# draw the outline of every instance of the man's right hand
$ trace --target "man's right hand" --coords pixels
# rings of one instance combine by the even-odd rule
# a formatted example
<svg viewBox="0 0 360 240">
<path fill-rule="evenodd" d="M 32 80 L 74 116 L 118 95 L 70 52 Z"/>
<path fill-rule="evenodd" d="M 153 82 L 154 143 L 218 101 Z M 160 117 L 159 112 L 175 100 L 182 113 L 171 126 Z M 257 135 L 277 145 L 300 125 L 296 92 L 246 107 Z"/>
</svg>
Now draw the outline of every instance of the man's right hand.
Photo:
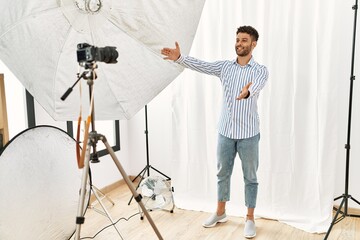
<svg viewBox="0 0 360 240">
<path fill-rule="evenodd" d="M 164 48 L 161 50 L 161 54 L 167 56 L 163 58 L 166 60 L 171 60 L 176 61 L 180 56 L 180 48 L 178 42 L 175 42 L 175 48 L 171 49 L 173 48 Z"/>
</svg>

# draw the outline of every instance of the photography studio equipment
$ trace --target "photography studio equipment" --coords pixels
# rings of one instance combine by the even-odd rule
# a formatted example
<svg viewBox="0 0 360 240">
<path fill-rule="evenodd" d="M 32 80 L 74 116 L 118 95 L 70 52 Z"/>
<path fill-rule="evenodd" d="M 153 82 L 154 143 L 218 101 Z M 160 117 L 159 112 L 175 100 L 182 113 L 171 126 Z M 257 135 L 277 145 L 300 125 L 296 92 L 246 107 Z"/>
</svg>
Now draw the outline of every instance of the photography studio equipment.
<svg viewBox="0 0 360 240">
<path fill-rule="evenodd" d="M 108 63 L 117 63 L 118 52 L 116 51 L 116 47 L 107 46 L 102 48 L 96 47 L 86 43 L 80 43 L 82 44 L 78 44 L 77 49 L 78 47 L 77 54 L 77 60 L 79 63 L 84 62 L 92 62 L 94 61 Z"/>
<path fill-rule="evenodd" d="M 144 131 L 146 138 L 146 165 L 143 169 L 132 181 L 133 182 L 135 182 L 140 177 L 139 182 L 137 185 L 136 190 L 138 189 L 141 183 L 141 182 L 144 178 L 145 174 L 147 174 L 147 177 L 150 177 L 150 169 L 151 169 L 165 177 L 168 182 L 169 180 L 170 182 L 171 178 L 160 171 L 151 165 L 150 164 L 149 153 L 149 149 L 148 130 L 147 105 L 145 105 L 145 131 Z M 129 206 L 133 198 L 134 197 L 131 197 L 128 203 Z"/>
<path fill-rule="evenodd" d="M 360 202 L 353 197 L 349 192 L 349 185 L 350 155 L 350 151 L 351 145 L 350 147 L 351 125 L 352 110 L 353 90 L 353 83 L 355 79 L 354 72 L 355 55 L 356 37 L 357 16 L 358 8 L 358 0 L 355 0 L 355 4 L 352 8 L 354 11 L 353 36 L 352 43 L 351 70 L 350 75 L 349 105 L 348 114 L 347 137 L 347 141 L 345 145 L 346 153 L 345 179 L 345 188 L 344 193 L 340 196 L 337 197 L 333 200 L 336 201 L 342 199 L 342 200 L 338 208 L 334 207 L 334 209 L 336 212 L 329 228 L 325 236 L 324 240 L 327 240 L 334 225 L 342 220 L 347 217 L 355 217 L 359 218 L 360 215 L 352 214 L 348 212 L 348 201 L 352 200 L 360 206 Z"/>
<path fill-rule="evenodd" d="M 2 194 L 0 198 L 0 239 L 8 240 L 29 239 L 47 240 L 52 239 L 69 239 L 75 231 L 74 218 L 74 214 L 77 210 L 79 194 L 79 186 L 81 183 L 81 171 L 77 168 L 74 145 L 76 141 L 64 131 L 56 127 L 50 126 L 38 126 L 36 127 L 27 129 L 12 138 L 5 146 L 3 151 L 0 156 L 0 190 Z M 88 202 L 89 196 L 87 194 L 85 198 L 85 206 Z M 86 188 L 88 192 L 88 184 Z"/>
<path fill-rule="evenodd" d="M 42 0 L 19 0 L 15 2 L 10 0 L 2 0 L 1 5 L 3 10 L 0 19 L 0 58 L 34 98 L 55 121 L 76 121 L 79 115 L 78 106 L 83 105 L 85 110 L 89 108 L 88 93 L 84 90 L 83 99 L 79 97 L 78 91 L 74 91 L 66 101 L 59 100 L 64 92 L 64 87 L 71 86 L 78 66 L 74 52 L 74 45 L 85 42 L 98 47 L 109 46 L 115 47 L 119 54 L 117 67 L 113 68 L 110 64 L 106 64 L 97 71 L 100 77 L 97 81 L 101 87 L 96 92 L 96 120 L 123 120 L 130 119 L 172 82 L 184 69 L 171 61 L 164 61 L 160 51 L 163 46 L 173 45 L 176 39 L 181 43 L 183 53 L 188 54 L 190 50 L 197 28 L 205 0 L 162 1 L 132 0 L 113 1 L 109 0 L 48 0 L 45 5 Z M 84 111 L 83 120 L 88 116 Z"/>
<path fill-rule="evenodd" d="M 65 101 L 74 86 L 81 79 L 87 80 L 87 83 L 89 87 L 90 105 L 89 115 L 87 118 L 84 137 L 84 144 L 86 143 L 82 150 L 82 153 L 80 157 L 79 166 L 82 166 L 83 171 L 81 185 L 77 215 L 76 220 L 75 240 L 80 240 L 81 226 L 85 222 L 85 218 L 83 214 L 85 207 L 86 183 L 87 185 L 90 166 L 90 152 L 92 147 L 96 151 L 97 142 L 101 140 L 112 159 L 137 202 L 139 206 L 142 210 L 153 229 L 158 238 L 159 239 L 163 239 L 155 224 L 146 209 L 142 201 L 142 197 L 135 189 L 112 148 L 107 141 L 105 136 L 96 132 L 95 127 L 94 89 L 94 81 L 97 76 L 95 70 L 97 66 L 96 62 L 92 56 L 88 58 L 80 58 L 79 65 L 85 68 L 84 72 L 80 74 L 74 85 L 65 92 L 65 94 L 60 98 Z M 78 44 L 78 51 L 82 51 L 84 44 Z M 114 227 L 116 227 L 108 212 L 106 210 L 106 215 L 108 215 Z M 87 133 L 89 129 L 89 124 L 93 127 L 91 132 Z M 115 63 L 116 59 L 115 57 L 111 63 Z M 120 237 L 122 238 L 118 230 L 116 229 Z M 87 48 L 92 47 L 86 44 Z M 105 207 L 102 204 L 102 206 L 105 211 Z M 113 51 L 117 51 L 114 48 Z M 85 59 L 90 59 L 89 61 Z"/>
<path fill-rule="evenodd" d="M 172 195 L 173 190 L 168 180 L 160 176 L 149 176 L 142 180 L 139 185 L 138 192 L 142 195 L 144 204 L 147 210 L 151 211 L 156 210 L 163 210 L 172 213 L 175 207 L 174 201 L 173 194 Z M 143 219 L 143 214 L 140 208 L 139 209 L 141 215 L 141 219 Z"/>
</svg>

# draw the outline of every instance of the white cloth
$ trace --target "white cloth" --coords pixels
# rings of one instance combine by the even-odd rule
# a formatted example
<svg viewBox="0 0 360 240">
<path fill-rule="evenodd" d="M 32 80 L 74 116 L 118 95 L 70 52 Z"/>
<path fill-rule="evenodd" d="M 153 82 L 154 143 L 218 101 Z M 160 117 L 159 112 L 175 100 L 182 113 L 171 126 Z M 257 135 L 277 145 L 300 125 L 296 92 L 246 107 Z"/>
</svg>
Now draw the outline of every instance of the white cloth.
<svg viewBox="0 0 360 240">
<path fill-rule="evenodd" d="M 235 55 L 235 44 L 236 28 L 242 25 L 251 25 L 259 31 L 260 36 L 253 54 L 255 58 L 270 69 L 269 82 L 259 98 L 259 110 L 261 126 L 259 182 L 259 191 L 256 216 L 276 219 L 309 232 L 326 232 L 331 221 L 337 157 L 343 157 L 343 145 L 339 145 L 339 132 L 344 129 L 338 125 L 339 115 L 344 112 L 340 104 L 344 103 L 346 107 L 348 83 L 342 86 L 341 81 L 348 79 L 349 65 L 349 58 L 351 50 L 352 18 L 351 3 L 321 0 L 289 1 L 283 0 L 275 1 L 231 0 L 227 1 L 207 0 L 192 50 L 189 55 L 208 61 L 223 59 L 233 59 Z M 221 106 L 221 87 L 216 78 L 185 69 L 173 86 L 173 170 L 172 175 L 176 205 L 181 208 L 213 212 L 216 208 L 216 128 Z M 245 216 L 242 173 L 240 162 L 236 160 L 232 180 L 231 199 L 227 206 L 228 215 Z"/>
</svg>

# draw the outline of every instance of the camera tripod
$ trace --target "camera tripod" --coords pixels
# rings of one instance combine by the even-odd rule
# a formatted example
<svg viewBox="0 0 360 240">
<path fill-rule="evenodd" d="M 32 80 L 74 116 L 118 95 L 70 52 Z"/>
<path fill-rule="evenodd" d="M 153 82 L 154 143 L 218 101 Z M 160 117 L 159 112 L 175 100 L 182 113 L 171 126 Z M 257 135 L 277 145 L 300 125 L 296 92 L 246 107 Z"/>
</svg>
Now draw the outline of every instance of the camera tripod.
<svg viewBox="0 0 360 240">
<path fill-rule="evenodd" d="M 142 201 L 142 196 L 138 194 L 133 185 L 131 181 L 126 173 L 112 148 L 107 141 L 105 136 L 96 132 L 95 128 L 94 119 L 94 98 L 92 88 L 93 90 L 93 83 L 96 78 L 96 74 L 94 70 L 97 67 L 95 63 L 85 63 L 85 67 L 86 71 L 83 72 L 72 87 L 68 89 L 65 93 L 61 98 L 63 101 L 71 93 L 72 89 L 81 78 L 86 79 L 89 86 L 90 100 L 90 111 L 91 113 L 87 119 L 87 123 L 84 143 L 87 139 L 87 144 L 85 148 L 83 148 L 83 153 L 85 156 L 83 164 L 83 168 L 81 185 L 78 208 L 76 220 L 75 240 L 80 240 L 81 225 L 85 222 L 84 211 L 85 207 L 86 185 L 87 185 L 90 167 L 90 151 L 92 146 L 96 150 L 96 145 L 99 140 L 102 141 L 124 180 L 128 186 L 133 196 L 141 208 L 146 217 L 151 225 L 159 240 L 163 239 L 151 217 L 147 211 Z M 87 135 L 87 131 L 91 121 L 92 127 L 92 131 Z M 111 218 L 103 205 L 101 204 L 108 217 L 112 222 L 114 224 Z M 95 195 L 99 201 L 98 196 Z M 92 155 L 96 155 L 95 153 Z"/>
</svg>

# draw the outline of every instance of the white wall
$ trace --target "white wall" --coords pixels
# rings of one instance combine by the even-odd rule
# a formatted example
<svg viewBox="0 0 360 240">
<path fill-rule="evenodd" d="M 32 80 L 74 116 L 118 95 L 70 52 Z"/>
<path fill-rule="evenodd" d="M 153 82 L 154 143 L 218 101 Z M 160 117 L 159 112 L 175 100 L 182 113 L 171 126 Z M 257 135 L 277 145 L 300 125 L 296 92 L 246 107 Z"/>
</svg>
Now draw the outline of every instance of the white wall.
<svg viewBox="0 0 360 240">
<path fill-rule="evenodd" d="M 22 85 L 16 78 L 9 69 L 5 66 L 0 59 L 0 73 L 4 74 L 5 89 L 7 109 L 7 113 L 9 126 L 9 139 L 10 139 L 22 131 L 27 128 L 25 101 L 25 94 L 24 89 Z"/>
</svg>

